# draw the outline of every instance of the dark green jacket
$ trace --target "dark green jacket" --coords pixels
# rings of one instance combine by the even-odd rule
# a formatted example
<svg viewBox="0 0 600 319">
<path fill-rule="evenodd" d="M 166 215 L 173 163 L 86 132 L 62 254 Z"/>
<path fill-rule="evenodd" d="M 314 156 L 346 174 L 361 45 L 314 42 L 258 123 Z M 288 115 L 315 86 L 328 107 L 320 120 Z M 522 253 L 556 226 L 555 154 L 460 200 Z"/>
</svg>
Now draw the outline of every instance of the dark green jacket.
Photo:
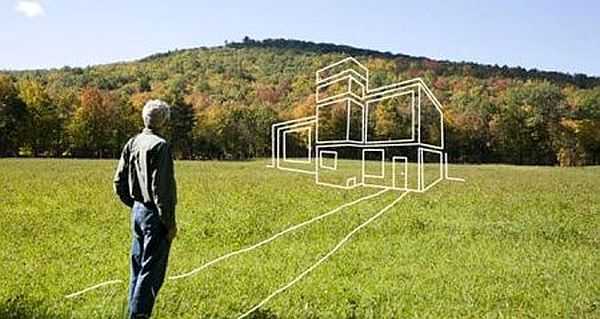
<svg viewBox="0 0 600 319">
<path fill-rule="evenodd" d="M 145 128 L 142 132 L 129 140 L 124 147 L 119 161 L 114 180 L 114 190 L 124 204 L 130 207 L 137 201 L 151 206 L 155 206 L 164 224 L 168 228 L 176 225 L 175 210 L 177 199 L 172 155 L 170 145 L 162 138 L 154 133 L 151 129 Z"/>
</svg>

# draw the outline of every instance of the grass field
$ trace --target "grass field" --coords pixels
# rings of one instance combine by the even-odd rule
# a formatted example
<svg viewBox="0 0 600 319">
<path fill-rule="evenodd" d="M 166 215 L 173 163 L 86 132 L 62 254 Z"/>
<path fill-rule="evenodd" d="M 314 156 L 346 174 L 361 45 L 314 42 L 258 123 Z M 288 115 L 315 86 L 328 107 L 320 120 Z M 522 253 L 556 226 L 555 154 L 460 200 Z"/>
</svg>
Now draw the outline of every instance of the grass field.
<svg viewBox="0 0 600 319">
<path fill-rule="evenodd" d="M 450 166 L 451 174 L 466 178 L 466 184 L 443 181 L 425 194 L 409 193 L 396 206 L 356 235 L 342 249 L 296 285 L 267 303 L 254 318 L 348 318 L 451 317 L 565 317 L 600 318 L 600 167 L 566 169 L 491 165 L 481 166 Z M 0 318 L 121 318 L 126 308 L 126 283 L 103 287 L 70 300 L 63 296 L 103 281 L 115 279 L 128 280 L 130 212 L 113 196 L 111 183 L 116 161 L 0 159 L 0 263 Z M 169 275 L 186 272 L 225 253 L 251 245 L 287 228 L 378 190 L 360 188 L 348 191 L 316 186 L 311 176 L 265 168 L 265 161 L 250 162 L 176 162 L 176 172 L 179 189 L 178 219 L 180 231 L 171 251 Z M 189 278 L 164 283 L 155 311 L 156 318 L 236 318 L 315 262 L 350 231 L 398 197 L 399 192 L 387 192 L 284 236 L 259 249 L 230 258 Z"/>
</svg>

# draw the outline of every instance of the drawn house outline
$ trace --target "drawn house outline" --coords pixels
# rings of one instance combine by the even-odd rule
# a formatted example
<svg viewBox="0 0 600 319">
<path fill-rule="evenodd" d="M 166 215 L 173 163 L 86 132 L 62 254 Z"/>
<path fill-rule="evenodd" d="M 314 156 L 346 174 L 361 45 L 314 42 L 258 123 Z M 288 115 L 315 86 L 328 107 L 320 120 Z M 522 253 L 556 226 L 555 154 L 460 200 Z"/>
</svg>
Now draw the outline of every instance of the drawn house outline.
<svg viewBox="0 0 600 319">
<path fill-rule="evenodd" d="M 444 143 L 444 120 L 443 107 L 423 80 L 418 78 L 373 88 L 369 88 L 369 70 L 352 56 L 315 71 L 315 115 L 274 124 L 271 129 L 272 145 L 271 167 L 301 173 L 314 175 L 316 184 L 344 189 L 351 189 L 359 186 L 422 192 L 426 191 L 445 178 L 449 180 L 447 169 L 447 156 Z M 408 110 L 410 115 L 408 119 L 410 134 L 396 138 L 379 139 L 375 134 L 374 123 L 377 109 L 387 101 L 393 108 L 395 103 Z M 287 155 L 286 142 L 287 135 L 301 131 L 307 131 L 307 160 L 290 160 Z M 330 117 L 328 113 L 334 107 L 338 115 L 345 111 L 345 132 L 335 136 L 325 136 L 323 128 Z M 348 173 L 342 173 L 343 154 L 348 158 L 360 160 L 360 164 L 347 169 Z M 336 180 L 332 182 L 328 177 L 337 174 Z M 435 128 L 426 130 L 423 121 L 427 121 L 427 128 Z M 393 99 L 410 101 L 397 102 Z M 347 154 L 355 154 L 354 158 Z"/>
</svg>

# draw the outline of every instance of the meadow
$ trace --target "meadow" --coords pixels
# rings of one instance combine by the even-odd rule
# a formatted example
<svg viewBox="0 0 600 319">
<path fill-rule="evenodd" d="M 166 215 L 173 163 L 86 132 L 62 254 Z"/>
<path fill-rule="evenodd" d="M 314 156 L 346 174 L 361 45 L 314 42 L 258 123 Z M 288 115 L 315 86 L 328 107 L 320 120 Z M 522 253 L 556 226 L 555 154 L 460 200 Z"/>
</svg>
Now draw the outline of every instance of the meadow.
<svg viewBox="0 0 600 319">
<path fill-rule="evenodd" d="M 426 193 L 409 193 L 390 210 L 362 230 L 326 262 L 254 313 L 253 318 L 406 318 L 487 317 L 600 318 L 600 167 L 568 168 L 494 165 L 450 165 L 450 174 L 465 178 L 467 183 L 442 181 Z M 112 179 L 116 161 L 100 160 L 0 159 L 0 318 L 122 318 L 126 310 L 127 283 L 129 271 L 130 213 L 112 193 Z M 171 251 L 168 275 L 182 274 L 226 253 L 252 245 L 280 231 L 379 190 L 364 188 L 341 190 L 316 185 L 312 176 L 266 168 L 266 160 L 239 162 L 176 162 L 179 201 L 177 216 L 180 231 Z M 286 235 L 258 249 L 229 258 L 190 277 L 165 282 L 156 305 L 154 318 L 236 318 L 317 261 L 349 232 L 402 194 L 391 191 L 364 201 Z M 106 286 L 68 300 L 63 296 L 104 281 L 118 279 L 125 283 Z"/>
</svg>

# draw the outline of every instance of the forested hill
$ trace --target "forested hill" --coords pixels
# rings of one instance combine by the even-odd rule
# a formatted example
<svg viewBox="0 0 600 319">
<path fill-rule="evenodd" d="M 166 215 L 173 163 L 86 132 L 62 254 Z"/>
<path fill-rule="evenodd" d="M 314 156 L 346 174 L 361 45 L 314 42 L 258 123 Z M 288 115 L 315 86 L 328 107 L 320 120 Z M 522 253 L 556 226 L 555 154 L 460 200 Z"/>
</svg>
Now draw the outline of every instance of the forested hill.
<svg viewBox="0 0 600 319">
<path fill-rule="evenodd" d="M 600 85 L 600 77 L 589 76 L 585 74 L 573 74 L 551 71 L 545 71 L 534 69 L 527 69 L 520 67 L 513 67 L 481 64 L 470 62 L 453 62 L 441 60 L 435 60 L 424 57 L 418 57 L 402 54 L 397 54 L 328 43 L 317 43 L 298 40 L 276 39 L 267 39 L 259 42 L 245 37 L 244 41 L 227 44 L 228 47 L 237 48 L 256 48 L 294 50 L 300 52 L 310 52 L 319 54 L 338 53 L 354 56 L 365 56 L 391 59 L 401 65 L 412 65 L 418 68 L 429 69 L 437 75 L 442 76 L 454 75 L 471 76 L 479 78 L 502 77 L 525 80 L 530 79 L 548 80 L 558 84 L 570 84 L 580 88 L 592 88 Z"/>
<path fill-rule="evenodd" d="M 116 157 L 126 138 L 141 127 L 140 110 L 146 100 L 153 98 L 164 99 L 174 107 L 169 135 L 179 158 L 214 159 L 245 159 L 268 155 L 270 148 L 269 126 L 276 121 L 308 115 L 314 112 L 314 71 L 349 55 L 355 56 L 371 70 L 371 85 L 376 86 L 421 76 L 445 107 L 446 119 L 446 139 L 451 160 L 468 162 L 500 162 L 520 164 L 559 164 L 570 165 L 600 164 L 600 78 L 562 73 L 483 65 L 473 63 L 440 61 L 338 45 L 276 39 L 260 41 L 245 38 L 241 43 L 229 43 L 222 47 L 187 49 L 156 54 L 137 61 L 85 67 L 11 72 L 0 72 L 0 156 L 16 156 Z"/>
</svg>

